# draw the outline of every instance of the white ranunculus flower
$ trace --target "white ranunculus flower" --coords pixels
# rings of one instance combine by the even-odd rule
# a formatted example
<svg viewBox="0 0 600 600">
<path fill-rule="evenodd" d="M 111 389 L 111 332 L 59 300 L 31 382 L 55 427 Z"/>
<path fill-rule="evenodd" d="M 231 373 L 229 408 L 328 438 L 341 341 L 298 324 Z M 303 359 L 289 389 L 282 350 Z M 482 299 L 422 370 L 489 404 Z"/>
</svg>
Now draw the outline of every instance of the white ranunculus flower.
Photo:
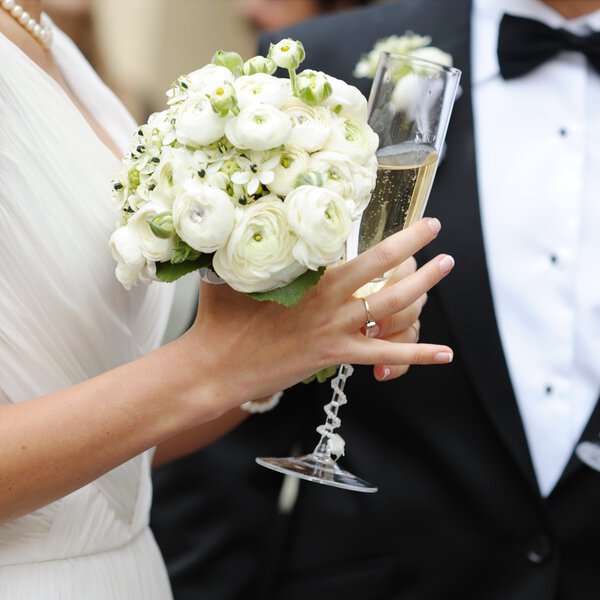
<svg viewBox="0 0 600 600">
<path fill-rule="evenodd" d="M 420 78 L 413 72 L 409 72 L 402 77 L 401 77 L 395 85 L 390 98 L 389 107 L 395 112 L 402 112 L 411 109 L 411 106 L 415 104 L 415 98 L 419 97 Z"/>
<path fill-rule="evenodd" d="M 421 48 L 430 44 L 432 40 L 430 36 L 424 36 L 408 31 L 402 36 L 393 35 L 385 38 L 379 39 L 369 53 L 362 55 L 353 73 L 355 77 L 359 78 L 364 77 L 373 79 L 381 52 L 410 55 L 417 49 Z"/>
<path fill-rule="evenodd" d="M 224 245 L 232 231 L 235 215 L 235 208 L 228 194 L 222 190 L 208 185 L 193 182 L 185 187 L 184 192 L 179 194 L 173 205 L 173 223 L 178 236 L 195 250 L 205 253 L 211 253 Z"/>
<path fill-rule="evenodd" d="M 346 241 L 350 233 L 352 220 L 345 200 L 338 194 L 328 189 L 314 186 L 300 186 L 289 193 L 284 202 L 287 217 L 291 228 L 299 237 L 292 253 L 298 261 L 310 269 L 316 270 L 321 266 L 332 264 L 343 257 Z"/>
<path fill-rule="evenodd" d="M 378 170 L 378 163 L 377 156 L 373 155 L 364 166 L 366 178 L 364 182 L 364 187 L 356 188 L 364 191 L 362 196 L 359 190 L 354 200 L 354 215 L 362 214 L 366 208 L 371 199 L 373 191 L 376 185 Z"/>
<path fill-rule="evenodd" d="M 239 148 L 259 151 L 275 148 L 285 143 L 291 135 L 292 127 L 288 116 L 273 106 L 266 104 L 257 104 L 246 107 L 235 117 L 227 122 L 225 129 L 226 136 L 233 145 Z"/>
<path fill-rule="evenodd" d="M 276 77 L 263 73 L 257 73 L 253 75 L 241 76 L 235 80 L 234 85 L 240 110 L 257 103 L 269 104 L 279 108 L 288 100 L 291 94 L 291 89 L 289 80 Z"/>
<path fill-rule="evenodd" d="M 127 226 L 138 241 L 139 247 L 143 255 L 148 261 L 157 262 L 168 261 L 171 257 L 173 249 L 173 238 L 161 238 L 155 235 L 149 225 L 149 220 L 166 211 L 164 207 L 149 202 L 143 205 L 137 212 L 132 215 L 128 221 Z"/>
<path fill-rule="evenodd" d="M 176 109 L 175 116 L 176 121 L 175 128 L 177 139 L 181 144 L 193 146 L 202 146 L 212 144 L 224 135 L 226 123 L 231 119 L 231 115 L 221 116 L 214 111 L 209 100 L 200 96 L 191 96 Z"/>
<path fill-rule="evenodd" d="M 370 198 L 371 192 L 374 187 L 376 178 L 377 161 L 375 155 L 368 161 L 367 166 L 360 166 L 343 154 L 335 152 L 324 151 L 313 154 L 310 158 L 310 171 L 320 173 L 323 180 L 323 187 L 334 191 L 346 200 L 353 220 L 360 217 Z"/>
<path fill-rule="evenodd" d="M 327 99 L 324 104 L 336 113 L 343 117 L 351 117 L 363 121 L 367 121 L 367 100 L 363 94 L 355 87 L 350 85 L 343 81 L 328 75 L 326 76 L 332 87 L 332 93 Z"/>
<path fill-rule="evenodd" d="M 452 66 L 453 60 L 451 55 L 435 47 L 428 46 L 419 48 L 411 52 L 411 56 L 417 57 L 426 60 L 445 66 L 450 67 Z"/>
<path fill-rule="evenodd" d="M 183 78 L 188 86 L 188 93 L 204 92 L 207 88 L 215 87 L 226 81 L 230 83 L 234 83 L 234 75 L 227 67 L 209 64 L 201 68 L 190 73 Z"/>
<path fill-rule="evenodd" d="M 379 142 L 378 136 L 366 122 L 352 118 L 342 118 L 336 117 L 333 121 L 332 133 L 322 150 L 337 152 L 347 155 L 352 160 L 360 164 L 365 164 L 376 152 Z"/>
<path fill-rule="evenodd" d="M 290 137 L 286 143 L 288 147 L 296 146 L 308 152 L 314 152 L 320 150 L 325 144 L 331 133 L 332 126 L 331 113 L 327 108 L 318 106 L 309 106 L 303 102 L 297 99 L 291 99 L 287 104 L 282 107 L 282 111 L 289 117 L 293 128 Z"/>
<path fill-rule="evenodd" d="M 125 225 L 115 230 L 111 236 L 110 241 L 110 245 L 113 257 L 117 264 L 115 272 L 118 280 L 126 289 L 131 289 L 138 279 L 146 279 L 147 260 L 142 253 L 137 236 L 135 231 Z"/>
<path fill-rule="evenodd" d="M 274 178 L 268 187 L 272 193 L 282 196 L 286 196 L 290 191 L 296 187 L 296 182 L 299 175 L 309 170 L 309 154 L 300 148 L 286 147 L 279 156 L 278 164 L 273 168 Z"/>
<path fill-rule="evenodd" d="M 213 260 L 213 267 L 218 275 L 237 291 L 249 293 L 269 291 L 286 285 L 306 271 L 306 267 L 297 262 L 292 253 L 297 238 L 291 233 L 287 220 L 283 204 L 276 196 L 266 196 L 249 206 L 236 208 L 236 216 L 234 229 L 226 245 L 215 253 Z"/>
</svg>

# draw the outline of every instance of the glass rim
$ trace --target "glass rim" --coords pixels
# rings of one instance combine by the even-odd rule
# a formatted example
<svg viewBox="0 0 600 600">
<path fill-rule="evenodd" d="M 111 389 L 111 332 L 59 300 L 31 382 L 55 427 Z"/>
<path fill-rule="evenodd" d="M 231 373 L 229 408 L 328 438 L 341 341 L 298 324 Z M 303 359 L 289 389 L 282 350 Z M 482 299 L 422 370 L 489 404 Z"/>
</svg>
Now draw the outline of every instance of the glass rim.
<svg viewBox="0 0 600 600">
<path fill-rule="evenodd" d="M 453 66 L 449 66 L 433 61 L 412 55 L 386 51 L 380 51 L 380 58 L 384 55 L 391 58 L 397 57 L 403 59 L 407 59 L 411 62 L 424 65 L 425 67 L 434 68 L 439 71 L 439 70 L 458 75 L 462 74 L 461 70 Z"/>
</svg>

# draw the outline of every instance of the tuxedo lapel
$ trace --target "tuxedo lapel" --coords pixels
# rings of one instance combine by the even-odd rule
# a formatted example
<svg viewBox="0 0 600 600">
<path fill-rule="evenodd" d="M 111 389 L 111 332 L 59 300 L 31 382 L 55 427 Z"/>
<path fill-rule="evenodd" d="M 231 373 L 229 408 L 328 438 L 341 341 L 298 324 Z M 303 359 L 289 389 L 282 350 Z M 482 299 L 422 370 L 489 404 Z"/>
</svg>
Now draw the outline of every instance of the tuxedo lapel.
<svg viewBox="0 0 600 600">
<path fill-rule="evenodd" d="M 426 213 L 440 218 L 443 230 L 438 240 L 423 252 L 430 257 L 441 251 L 449 251 L 456 258 L 456 266 L 451 275 L 439 285 L 434 293 L 438 293 L 450 325 L 456 336 L 455 352 L 459 354 L 479 397 L 502 440 L 528 482 L 538 489 L 525 435 L 505 360 L 497 327 L 485 256 L 478 198 L 472 108 L 469 36 L 464 36 L 464 31 L 470 31 L 471 2 L 455 2 L 452 16 L 438 36 L 434 36 L 434 43 L 453 56 L 455 65 L 462 70 L 462 95 L 455 104 L 447 138 L 447 151 L 438 171 Z"/>
</svg>

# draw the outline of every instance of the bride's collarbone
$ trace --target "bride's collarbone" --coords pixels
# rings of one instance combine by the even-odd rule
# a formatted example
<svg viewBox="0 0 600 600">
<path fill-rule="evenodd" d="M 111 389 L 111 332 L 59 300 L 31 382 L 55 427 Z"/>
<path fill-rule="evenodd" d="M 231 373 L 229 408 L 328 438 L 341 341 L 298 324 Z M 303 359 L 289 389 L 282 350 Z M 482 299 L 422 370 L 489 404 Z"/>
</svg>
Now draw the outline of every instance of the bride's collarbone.
<svg viewBox="0 0 600 600">
<path fill-rule="evenodd" d="M 45 50 L 35 38 L 16 22 L 14 18 L 1 9 L 0 12 L 0 31 L 8 40 L 14 44 L 35 63 L 41 68 L 45 70 L 46 63 L 50 55 L 49 51 Z"/>
<path fill-rule="evenodd" d="M 13 18 L 0 10 L 0 33 L 4 34 L 8 40 L 14 44 L 31 60 L 61 87 L 70 100 L 97 136 L 116 157 L 121 158 L 121 153 L 109 136 L 78 98 L 63 76 L 50 51 L 46 50 L 29 34 L 15 22 Z"/>
</svg>

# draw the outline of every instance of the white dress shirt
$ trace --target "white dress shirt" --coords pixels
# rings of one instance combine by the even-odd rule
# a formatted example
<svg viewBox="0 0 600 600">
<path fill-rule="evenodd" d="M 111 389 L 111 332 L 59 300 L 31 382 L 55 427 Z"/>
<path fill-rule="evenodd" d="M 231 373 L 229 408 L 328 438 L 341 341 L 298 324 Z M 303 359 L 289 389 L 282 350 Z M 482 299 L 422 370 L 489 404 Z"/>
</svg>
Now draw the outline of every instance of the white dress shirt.
<svg viewBox="0 0 600 600">
<path fill-rule="evenodd" d="M 505 82 L 500 76 L 496 53 L 499 23 L 503 13 L 533 18 L 556 28 L 565 28 L 581 35 L 600 28 L 600 10 L 569 22 L 539 0 L 475 0 L 473 15 L 473 94 L 478 178 L 485 248 L 500 334 L 541 493 L 549 496 L 565 467 L 600 395 L 600 78 L 581 53 L 563 52 L 525 76 Z"/>
</svg>

